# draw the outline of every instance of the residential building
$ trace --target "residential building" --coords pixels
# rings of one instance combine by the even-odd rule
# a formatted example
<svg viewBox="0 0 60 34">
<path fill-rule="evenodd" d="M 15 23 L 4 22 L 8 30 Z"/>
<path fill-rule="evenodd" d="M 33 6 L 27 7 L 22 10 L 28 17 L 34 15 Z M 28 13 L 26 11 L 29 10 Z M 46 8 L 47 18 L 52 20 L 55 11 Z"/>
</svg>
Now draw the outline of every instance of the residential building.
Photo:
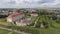
<svg viewBox="0 0 60 34">
<path fill-rule="evenodd" d="M 20 13 L 16 13 L 12 14 L 7 17 L 7 22 L 15 22 L 15 21 L 20 19 L 24 17 L 24 15 L 21 11 Z"/>
</svg>

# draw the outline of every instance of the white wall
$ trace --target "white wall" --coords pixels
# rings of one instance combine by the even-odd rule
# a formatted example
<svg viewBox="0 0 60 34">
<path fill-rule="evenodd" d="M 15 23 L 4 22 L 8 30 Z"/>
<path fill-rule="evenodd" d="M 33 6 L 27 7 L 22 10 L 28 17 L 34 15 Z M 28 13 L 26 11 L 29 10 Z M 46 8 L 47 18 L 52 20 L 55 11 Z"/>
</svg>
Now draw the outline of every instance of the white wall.
<svg viewBox="0 0 60 34">
<path fill-rule="evenodd" d="M 28 24 L 22 23 L 17 23 L 16 21 L 16 25 L 19 26 L 26 26 Z"/>
<path fill-rule="evenodd" d="M 12 19 L 11 18 L 7 18 L 7 22 L 12 22 Z"/>
</svg>

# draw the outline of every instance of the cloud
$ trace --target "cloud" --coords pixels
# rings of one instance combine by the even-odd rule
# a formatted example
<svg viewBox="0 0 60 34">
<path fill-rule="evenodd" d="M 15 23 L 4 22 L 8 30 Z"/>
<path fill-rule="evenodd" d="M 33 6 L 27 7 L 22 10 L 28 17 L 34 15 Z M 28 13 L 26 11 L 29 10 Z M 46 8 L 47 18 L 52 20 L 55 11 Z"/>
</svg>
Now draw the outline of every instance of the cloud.
<svg viewBox="0 0 60 34">
<path fill-rule="evenodd" d="M 0 5 L 1 7 L 0 8 L 29 8 L 42 7 L 60 7 L 60 0 L 0 0 Z"/>
</svg>

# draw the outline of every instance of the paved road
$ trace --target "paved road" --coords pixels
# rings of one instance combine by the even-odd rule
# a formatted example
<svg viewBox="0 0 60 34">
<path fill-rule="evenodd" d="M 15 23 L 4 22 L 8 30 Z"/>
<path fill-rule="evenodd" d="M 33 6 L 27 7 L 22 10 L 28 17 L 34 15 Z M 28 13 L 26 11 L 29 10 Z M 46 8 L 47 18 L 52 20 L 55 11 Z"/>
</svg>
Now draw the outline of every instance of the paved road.
<svg viewBox="0 0 60 34">
<path fill-rule="evenodd" d="M 21 34 L 31 34 L 29 33 L 23 32 L 15 30 L 10 29 L 8 28 L 0 27 L 0 29 L 4 29 L 9 31 L 13 31 Z"/>
</svg>

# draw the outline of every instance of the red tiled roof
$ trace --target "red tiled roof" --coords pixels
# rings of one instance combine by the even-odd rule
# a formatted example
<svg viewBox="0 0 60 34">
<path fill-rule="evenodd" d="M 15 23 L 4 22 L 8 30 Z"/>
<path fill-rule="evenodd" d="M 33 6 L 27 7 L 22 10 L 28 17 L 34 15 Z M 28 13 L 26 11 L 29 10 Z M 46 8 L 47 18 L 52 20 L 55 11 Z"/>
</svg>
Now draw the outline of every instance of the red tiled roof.
<svg viewBox="0 0 60 34">
<path fill-rule="evenodd" d="M 8 16 L 7 18 L 11 18 L 21 15 L 23 15 L 23 13 L 21 12 L 19 13 L 15 13 Z"/>
</svg>

